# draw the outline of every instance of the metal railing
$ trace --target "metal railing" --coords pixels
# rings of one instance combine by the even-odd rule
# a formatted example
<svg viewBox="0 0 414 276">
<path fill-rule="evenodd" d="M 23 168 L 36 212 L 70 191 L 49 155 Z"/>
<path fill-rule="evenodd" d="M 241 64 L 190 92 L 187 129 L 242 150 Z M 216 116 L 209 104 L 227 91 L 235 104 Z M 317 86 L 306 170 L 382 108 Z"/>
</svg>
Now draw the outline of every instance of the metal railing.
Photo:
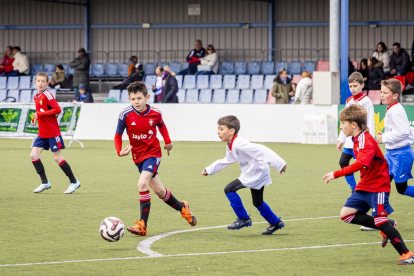
<svg viewBox="0 0 414 276">
<path fill-rule="evenodd" d="M 31 63 L 52 63 L 56 64 L 58 61 L 58 53 L 53 51 L 49 51 L 51 52 L 21 52 L 26 55 L 28 59 Z"/>
<path fill-rule="evenodd" d="M 263 60 L 263 49 L 215 49 L 220 61 L 244 61 L 248 62 L 251 61 L 259 61 Z M 167 62 L 184 62 L 187 56 L 191 50 L 160 50 L 158 52 L 159 60 Z"/>
<path fill-rule="evenodd" d="M 319 53 L 317 49 L 311 48 L 284 48 L 280 49 L 266 49 L 262 51 L 263 55 L 266 59 L 267 61 L 269 54 L 274 56 L 274 60 L 277 61 L 291 61 L 295 60 L 304 61 L 314 61 L 316 62 L 316 64 L 319 59 Z M 261 60 L 265 60 L 264 58 Z"/>
<path fill-rule="evenodd" d="M 159 56 L 159 52 L 158 52 L 154 50 L 143 50 L 135 51 L 129 50 L 131 51 L 109 51 L 108 54 L 108 62 L 113 62 L 117 63 L 122 62 L 128 62 L 131 56 L 137 56 L 139 62 L 145 63 L 146 62 L 158 62 L 160 61 Z"/>
</svg>

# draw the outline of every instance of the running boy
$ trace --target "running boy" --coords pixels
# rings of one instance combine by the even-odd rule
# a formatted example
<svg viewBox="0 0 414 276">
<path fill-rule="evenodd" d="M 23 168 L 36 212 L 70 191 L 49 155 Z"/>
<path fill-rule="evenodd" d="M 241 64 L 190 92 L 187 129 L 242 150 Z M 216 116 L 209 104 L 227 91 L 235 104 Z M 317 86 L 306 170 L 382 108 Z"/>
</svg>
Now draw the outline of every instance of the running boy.
<svg viewBox="0 0 414 276">
<path fill-rule="evenodd" d="M 47 179 L 44 167 L 40 159 L 40 155 L 42 151 L 51 149 L 54 159 L 59 165 L 70 181 L 70 185 L 64 193 L 69 195 L 81 186 L 80 182 L 75 177 L 69 165 L 62 156 L 61 150 L 65 148 L 63 139 L 62 138 L 56 115 L 61 113 L 61 108 L 51 93 L 47 90 L 48 84 L 48 74 L 40 71 L 35 77 L 35 83 L 38 89 L 37 93 L 34 97 L 36 111 L 31 122 L 34 126 L 37 120 L 39 129 L 38 136 L 33 145 L 30 157 L 35 168 L 41 179 L 41 184 L 34 191 L 35 194 L 51 188 L 51 182 Z"/>
<path fill-rule="evenodd" d="M 377 133 L 377 142 L 385 144 L 386 149 L 385 158 L 388 161 L 390 180 L 394 179 L 398 193 L 408 196 L 414 197 L 414 186 L 408 186 L 407 181 L 413 177 L 411 171 L 414 160 L 414 153 L 411 145 L 414 140 L 414 136 L 410 127 L 408 118 L 404 108 L 398 101 L 399 98 L 402 92 L 402 85 L 400 81 L 394 78 L 381 81 L 381 100 L 383 104 L 388 106 L 386 111 L 385 120 L 385 133 Z"/>
<path fill-rule="evenodd" d="M 241 169 L 241 173 L 240 177 L 227 185 L 224 189 L 224 191 L 237 217 L 236 221 L 227 227 L 231 230 L 239 229 L 253 225 L 252 221 L 247 213 L 239 196 L 236 192 L 240 189 L 246 188 L 250 188 L 254 205 L 259 211 L 262 216 L 268 221 L 270 225 L 262 234 L 269 235 L 284 227 L 284 223 L 271 209 L 263 200 L 264 187 L 272 183 L 269 166 L 273 166 L 281 174 L 286 171 L 286 162 L 274 152 L 263 145 L 252 143 L 238 136 L 240 125 L 239 120 L 234 116 L 226 116 L 218 119 L 218 135 L 223 142 L 227 142 L 226 152 L 226 156 L 222 159 L 215 161 L 202 172 L 203 176 L 212 175 L 217 173 L 233 163 L 238 162 Z"/>
<path fill-rule="evenodd" d="M 373 105 L 371 101 L 362 91 L 364 84 L 364 80 L 362 74 L 358 72 L 353 72 L 350 76 L 348 80 L 350 90 L 353 95 L 347 99 L 346 107 L 354 104 L 358 104 L 362 106 L 366 109 L 368 116 L 368 123 L 369 133 L 375 138 L 375 131 L 374 110 Z M 352 137 L 347 137 L 342 130 L 339 135 L 337 146 L 338 151 L 341 151 L 342 144 L 344 147 L 339 162 L 341 169 L 349 165 L 351 159 L 354 157 L 353 152 L 353 144 Z M 356 186 L 356 182 L 353 173 L 345 176 L 347 182 L 352 191 L 354 191 Z"/>
<path fill-rule="evenodd" d="M 380 149 L 374 138 L 366 131 L 367 127 L 367 112 L 362 106 L 355 104 L 343 109 L 340 113 L 339 118 L 341 122 L 341 128 L 346 136 L 352 136 L 354 144 L 354 153 L 357 159 L 353 164 L 335 172 L 331 172 L 324 175 L 322 179 L 327 183 L 333 179 L 359 171 L 361 175 L 361 179 L 356 188 L 346 202 L 340 213 L 340 217 L 344 222 L 361 225 L 366 227 L 380 229 L 383 237 L 382 247 L 385 247 L 389 239 L 394 247 L 401 256 L 397 263 L 399 265 L 414 264 L 414 254 L 408 250 L 399 232 L 395 227 L 395 221 L 387 219 L 389 215 L 394 211 L 389 202 L 390 182 L 388 171 L 388 166 Z M 371 207 L 372 211 L 372 216 L 366 214 Z"/>
<path fill-rule="evenodd" d="M 168 154 L 173 147 L 169 135 L 166 125 L 164 124 L 160 110 L 147 104 L 149 97 L 146 86 L 143 82 L 134 82 L 127 87 L 131 105 L 124 109 L 120 114 L 117 128 L 115 136 L 115 147 L 119 157 L 127 156 L 131 151 L 133 160 L 138 169 L 141 174 L 138 183 L 140 207 L 140 221 L 135 221 L 135 225 L 126 229 L 134 235 L 147 236 L 147 225 L 151 203 L 150 187 L 157 194 L 159 198 L 174 209 L 181 212 L 182 217 L 192 226 L 195 226 L 197 222 L 195 216 L 193 216 L 186 201 L 178 201 L 167 188 L 164 187 L 158 175 L 158 171 L 160 164 L 162 155 L 159 141 L 157 138 L 157 126 L 164 139 L 165 143 L 164 149 L 166 149 Z M 122 135 L 126 127 L 130 143 L 131 144 L 122 149 Z"/>
</svg>

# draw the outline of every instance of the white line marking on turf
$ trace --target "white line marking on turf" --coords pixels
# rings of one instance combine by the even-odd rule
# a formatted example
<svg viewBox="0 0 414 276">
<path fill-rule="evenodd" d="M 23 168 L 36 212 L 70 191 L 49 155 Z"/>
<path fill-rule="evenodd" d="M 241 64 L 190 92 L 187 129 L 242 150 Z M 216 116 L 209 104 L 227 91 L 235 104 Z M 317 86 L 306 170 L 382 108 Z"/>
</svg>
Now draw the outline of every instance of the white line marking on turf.
<svg viewBox="0 0 414 276">
<path fill-rule="evenodd" d="M 138 243 L 137 248 L 137 250 L 144 254 L 149 256 L 152 257 L 160 257 L 164 256 L 163 254 L 156 252 L 151 249 L 151 246 L 154 242 L 166 237 L 177 234 L 196 231 L 213 229 L 226 227 L 229 225 L 222 225 L 218 226 L 199 228 L 195 228 L 191 229 L 174 231 L 165 233 L 151 237 L 142 241 Z M 296 221 L 309 220 L 326 219 L 333 218 L 337 218 L 340 216 L 329 216 L 327 217 L 304 218 L 285 220 L 283 221 L 285 222 Z M 268 223 L 266 222 L 257 222 L 253 224 Z"/>
</svg>

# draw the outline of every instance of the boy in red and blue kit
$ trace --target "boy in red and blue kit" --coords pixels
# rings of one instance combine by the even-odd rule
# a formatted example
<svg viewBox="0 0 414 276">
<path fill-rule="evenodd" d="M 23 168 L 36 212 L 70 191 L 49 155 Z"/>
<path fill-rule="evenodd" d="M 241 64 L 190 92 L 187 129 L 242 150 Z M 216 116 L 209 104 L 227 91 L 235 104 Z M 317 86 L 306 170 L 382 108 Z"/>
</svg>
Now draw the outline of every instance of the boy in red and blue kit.
<svg viewBox="0 0 414 276">
<path fill-rule="evenodd" d="M 126 229 L 133 234 L 143 236 L 147 236 L 147 225 L 151 204 L 150 188 L 157 194 L 159 198 L 174 209 L 180 212 L 182 216 L 191 226 L 195 226 L 197 222 L 195 216 L 193 216 L 186 201 L 178 201 L 172 194 L 170 190 L 164 187 L 158 175 L 158 171 L 161 161 L 162 154 L 159 140 L 157 138 L 157 126 L 164 139 L 165 143 L 164 149 L 167 150 L 168 155 L 173 146 L 166 126 L 162 118 L 160 110 L 147 104 L 150 96 L 144 83 L 142 82 L 134 82 L 127 87 L 131 105 L 124 109 L 120 114 L 117 128 L 114 140 L 117 153 L 121 157 L 125 156 L 132 152 L 132 158 L 140 173 L 140 177 L 138 183 L 140 207 L 140 221 L 135 221 L 135 225 Z M 130 144 L 122 149 L 122 134 L 126 128 L 129 138 Z"/>
<path fill-rule="evenodd" d="M 61 108 L 52 94 L 47 90 L 48 84 L 48 77 L 47 73 L 41 72 L 35 76 L 35 83 L 38 89 L 38 93 L 34 96 L 34 100 L 36 108 L 36 112 L 33 114 L 32 125 L 35 125 L 38 121 L 38 136 L 34 142 L 30 156 L 30 157 L 35 168 L 41 179 L 41 185 L 34 190 L 34 193 L 39 193 L 51 188 L 51 182 L 47 179 L 44 167 L 40 159 L 40 155 L 42 151 L 51 149 L 54 159 L 59 165 L 70 181 L 70 185 L 64 193 L 69 195 L 81 186 L 79 181 L 75 177 L 69 165 L 63 157 L 61 151 L 61 150 L 65 148 L 64 143 L 57 120 L 57 115 L 61 113 Z"/>
</svg>

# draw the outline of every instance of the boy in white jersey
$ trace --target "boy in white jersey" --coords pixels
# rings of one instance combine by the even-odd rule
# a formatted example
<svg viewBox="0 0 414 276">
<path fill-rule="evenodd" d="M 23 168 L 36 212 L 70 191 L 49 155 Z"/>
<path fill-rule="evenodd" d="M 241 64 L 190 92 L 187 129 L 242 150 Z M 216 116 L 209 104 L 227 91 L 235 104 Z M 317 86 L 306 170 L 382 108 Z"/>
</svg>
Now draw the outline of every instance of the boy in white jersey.
<svg viewBox="0 0 414 276">
<path fill-rule="evenodd" d="M 400 81 L 396 79 L 389 79 L 381 81 L 381 100 L 383 104 L 388 106 L 387 108 L 384 122 L 385 126 L 385 133 L 377 133 L 377 142 L 385 144 L 386 150 L 385 158 L 386 158 L 389 168 L 390 181 L 394 179 L 398 193 L 408 196 L 414 197 L 414 186 L 408 186 L 407 183 L 409 179 L 413 178 L 411 171 L 414 160 L 414 153 L 411 145 L 414 140 L 414 136 L 410 127 L 408 118 L 404 108 L 398 101 L 402 91 L 402 85 Z"/>
<path fill-rule="evenodd" d="M 373 105 L 371 101 L 362 91 L 364 84 L 364 80 L 362 74 L 358 72 L 353 72 L 350 76 L 348 80 L 350 90 L 353 96 L 349 97 L 346 102 L 346 107 L 347 107 L 353 104 L 357 104 L 362 106 L 366 109 L 367 113 L 367 123 L 370 134 L 375 138 L 375 131 L 374 110 Z M 344 146 L 339 162 L 341 168 L 348 167 L 351 159 L 354 158 L 353 149 L 353 144 L 352 137 L 346 137 L 343 131 L 341 131 L 338 138 L 337 148 L 340 152 L 343 144 Z M 345 178 L 352 191 L 355 191 L 356 183 L 354 175 L 355 174 L 345 175 Z"/>
<path fill-rule="evenodd" d="M 233 163 L 238 162 L 241 169 L 241 174 L 239 178 L 230 183 L 225 187 L 224 191 L 238 219 L 233 223 L 228 226 L 229 230 L 241 229 L 252 225 L 252 221 L 247 213 L 239 196 L 236 192 L 240 189 L 245 188 L 250 188 L 254 205 L 259 211 L 262 216 L 268 221 L 270 225 L 262 234 L 267 235 L 273 234 L 275 231 L 284 227 L 284 223 L 271 209 L 263 200 L 264 187 L 272 183 L 270 172 L 269 165 L 273 167 L 282 174 L 286 171 L 286 162 L 270 149 L 260 144 L 251 143 L 237 135 L 240 128 L 240 121 L 234 116 L 226 116 L 218 119 L 218 135 L 223 142 L 227 142 L 226 152 L 226 156 L 222 159 L 216 161 L 202 171 L 202 176 L 213 175 L 217 173 Z"/>
</svg>

